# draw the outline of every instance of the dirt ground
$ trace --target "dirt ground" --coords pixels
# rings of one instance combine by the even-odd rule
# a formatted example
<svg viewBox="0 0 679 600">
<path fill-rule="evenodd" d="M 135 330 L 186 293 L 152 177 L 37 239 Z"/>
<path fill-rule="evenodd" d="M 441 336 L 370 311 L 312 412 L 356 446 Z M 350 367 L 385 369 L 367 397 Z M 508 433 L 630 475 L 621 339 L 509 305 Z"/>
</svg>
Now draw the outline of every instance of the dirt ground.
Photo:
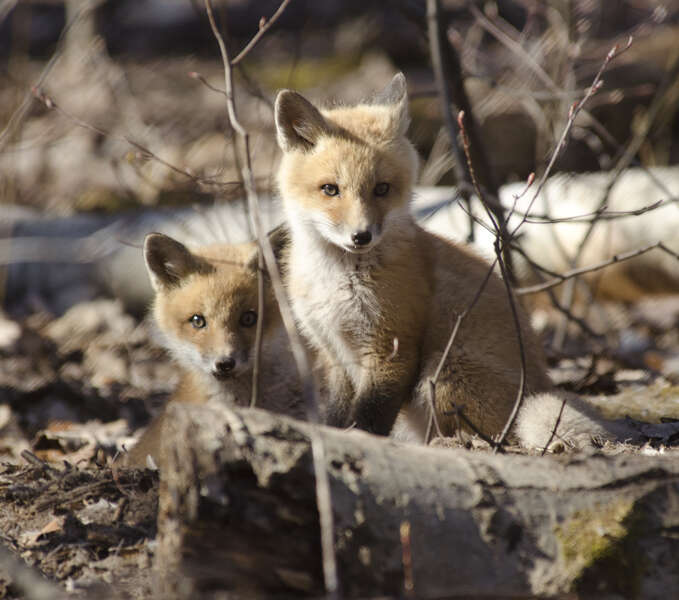
<svg viewBox="0 0 679 600">
<path fill-rule="evenodd" d="M 59 320 L 36 315 L 20 323 L 4 319 L 0 374 L 0 528 L 3 544 L 50 578 L 62 582 L 70 593 L 83 593 L 84 589 L 113 583 L 123 596 L 140 598 L 150 596 L 150 569 L 157 504 L 158 477 L 155 471 L 120 471 L 113 461 L 134 439 L 134 434 L 170 392 L 176 374 L 163 353 L 150 343 L 146 326 L 123 313 L 118 302 L 102 301 L 74 307 Z M 18 597 L 11 581 L 0 575 L 0 598 Z"/>
</svg>

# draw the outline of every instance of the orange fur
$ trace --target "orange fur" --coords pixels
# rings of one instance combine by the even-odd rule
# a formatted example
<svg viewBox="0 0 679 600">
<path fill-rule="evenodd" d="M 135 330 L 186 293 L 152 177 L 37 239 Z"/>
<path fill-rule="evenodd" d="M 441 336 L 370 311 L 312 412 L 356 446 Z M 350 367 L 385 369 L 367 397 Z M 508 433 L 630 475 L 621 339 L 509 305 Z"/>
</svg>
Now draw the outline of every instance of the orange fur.
<svg viewBox="0 0 679 600">
<path fill-rule="evenodd" d="M 279 185 L 292 235 L 288 261 L 288 285 L 295 314 L 326 375 L 328 388 L 327 419 L 332 424 L 346 426 L 355 421 L 360 428 L 388 435 L 400 409 L 405 409 L 420 428 L 425 419 L 429 380 L 433 375 L 457 316 L 469 306 L 490 267 L 473 254 L 426 231 L 413 222 L 408 210 L 417 167 L 416 153 L 405 136 L 408 122 L 405 82 L 398 75 L 384 94 L 387 101 L 319 111 L 295 92 L 280 92 L 276 105 L 277 134 L 284 153 L 279 174 Z M 490 436 L 498 433 L 508 418 L 519 388 L 520 366 L 517 333 L 503 282 L 492 273 L 477 303 L 464 320 L 436 388 L 435 411 L 444 433 L 451 434 L 458 421 L 447 413 L 460 406 L 473 425 Z M 520 331 L 526 351 L 526 380 L 529 393 L 550 389 L 540 346 L 519 306 Z M 358 231 L 371 231 L 370 244 L 352 245 L 352 234 Z M 321 188 L 325 183 L 337 186 L 339 193 L 330 197 Z M 388 183 L 388 194 L 377 194 L 379 183 Z"/>
<path fill-rule="evenodd" d="M 171 402 L 205 403 L 212 400 L 247 407 L 251 400 L 256 328 L 251 318 L 258 308 L 257 245 L 253 243 L 234 245 L 210 245 L 191 251 L 171 238 L 158 234 L 150 234 L 145 240 L 145 259 L 155 293 L 153 308 L 154 320 L 162 340 L 182 370 L 182 377 Z M 304 413 L 300 399 L 298 382 L 275 298 L 267 283 L 265 290 L 263 335 L 258 406 L 301 418 Z M 127 464 L 144 467 L 147 455 L 155 456 L 159 450 L 164 414 L 163 412 L 128 455 Z M 199 324 L 198 328 L 191 322 L 194 315 L 200 316 Z"/>
</svg>

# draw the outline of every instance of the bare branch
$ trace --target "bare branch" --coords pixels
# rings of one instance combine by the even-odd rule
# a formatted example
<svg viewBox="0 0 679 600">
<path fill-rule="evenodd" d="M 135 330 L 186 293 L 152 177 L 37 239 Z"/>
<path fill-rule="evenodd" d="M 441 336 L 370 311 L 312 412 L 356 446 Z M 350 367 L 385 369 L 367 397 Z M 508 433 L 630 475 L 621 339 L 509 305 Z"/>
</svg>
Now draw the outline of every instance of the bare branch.
<svg viewBox="0 0 679 600">
<path fill-rule="evenodd" d="M 428 441 L 432 422 L 434 423 L 438 434 L 442 435 L 435 416 L 435 388 L 445 363 L 451 350 L 461 324 L 464 319 L 473 308 L 477 302 L 486 286 L 494 270 L 497 259 L 497 257 L 488 270 L 485 277 L 468 306 L 462 313 L 458 315 L 445 348 L 433 377 L 429 380 L 429 399 L 432 417 L 428 425 L 424 441 Z M 456 411 L 458 407 L 453 407 Z M 468 418 L 465 422 L 469 423 Z"/>
<path fill-rule="evenodd" d="M 475 6 L 471 3 L 470 10 L 479 24 L 521 60 L 523 64 L 527 64 L 549 90 L 555 98 L 564 97 L 564 93 L 553 80 L 526 50 L 523 46 L 514 40 L 491 21 Z M 585 109 L 581 112 L 595 132 L 612 147 L 624 151 L 620 143 L 592 113 Z M 671 196 L 670 191 L 646 166 L 642 165 L 632 156 L 630 162 L 640 167 L 666 195 Z M 629 49 L 634 36 L 630 35 L 626 44 L 622 49 L 616 51 L 616 57 Z M 567 96 L 576 92 L 568 91 Z"/>
<path fill-rule="evenodd" d="M 143 157 L 154 160 L 172 171 L 189 179 L 199 184 L 208 185 L 224 188 L 230 186 L 239 186 L 240 182 L 221 181 L 211 178 L 207 178 L 201 177 L 168 162 L 156 154 L 147 147 L 127 136 L 122 136 L 116 135 L 105 129 L 96 125 L 91 124 L 70 113 L 58 105 L 51 96 L 49 96 L 38 88 L 34 88 L 32 92 L 35 98 L 39 100 L 45 107 L 58 113 L 77 125 L 78 126 L 111 139 L 125 142 L 139 151 Z"/>
<path fill-rule="evenodd" d="M 669 197 L 638 208 L 622 211 L 608 210 L 608 206 L 605 201 L 594 211 L 582 214 L 557 218 L 545 213 L 540 213 L 520 210 L 516 207 L 512 209 L 512 216 L 523 217 L 525 222 L 536 224 L 575 223 L 588 223 L 598 220 L 615 220 L 632 216 L 638 216 L 679 202 L 679 196 L 673 195 L 666 185 L 651 172 L 642 169 L 658 188 Z M 485 198 L 490 207 L 500 202 L 500 200 L 489 195 Z M 464 182 L 456 187 L 465 188 L 469 186 Z M 463 210 L 469 214 L 469 209 L 460 205 Z M 528 191 L 524 189 L 519 196 L 523 196 Z M 450 202 L 459 201 L 456 196 Z"/>
<path fill-rule="evenodd" d="M 248 133 L 237 118 L 233 87 L 232 68 L 223 38 L 215 22 L 210 0 L 205 0 L 206 10 L 212 31 L 220 48 L 224 70 L 227 110 L 232 127 L 240 136 L 243 144 L 245 161 L 242 165 L 242 173 L 253 227 L 272 285 L 301 379 L 309 419 L 316 424 L 319 420 L 312 374 L 305 351 L 295 325 L 293 316 L 270 243 L 262 227 L 258 197 L 253 176 Z M 316 482 L 317 507 L 319 512 L 324 579 L 326 590 L 331 598 L 338 598 L 338 578 L 334 544 L 332 507 L 328 475 L 325 469 L 324 446 L 316 428 L 311 428 L 311 445 Z"/>
<path fill-rule="evenodd" d="M 513 276 L 507 268 L 503 255 L 510 261 L 509 242 L 503 210 L 499 204 L 491 205 L 486 202 L 477 180 L 471 155 L 469 140 L 463 121 L 464 110 L 459 111 L 457 121 L 452 118 L 451 109 L 451 100 L 447 82 L 444 73 L 444 56 L 442 47 L 445 43 L 450 55 L 450 49 L 444 37 L 440 19 L 440 0 L 427 0 L 427 19 L 431 54 L 438 87 L 443 105 L 443 112 L 453 147 L 457 146 L 457 133 L 461 134 L 468 176 L 493 226 L 496 237 L 496 261 L 500 266 L 507 290 L 511 310 L 515 320 L 521 359 L 521 371 L 519 395 L 515 409 L 517 411 L 525 391 L 525 355 L 520 328 L 510 284 Z M 429 383 L 429 397 L 431 405 L 432 417 L 434 416 L 436 382 L 454 341 L 461 322 L 475 304 L 486 285 L 494 268 L 493 264 L 469 307 L 458 317 L 434 376 Z M 462 85 L 459 64 L 453 66 L 454 76 L 459 79 L 458 84 Z M 497 197 L 497 187 L 490 183 L 489 187 L 492 194 Z M 475 150 L 480 157 L 484 157 L 484 153 L 480 151 L 480 139 Z M 484 175 L 490 182 L 490 171 L 484 167 Z M 507 432 L 503 432 L 498 445 L 501 445 Z M 439 435 L 438 423 L 434 420 Z M 428 427 L 427 437 L 428 439 L 430 427 Z M 500 238 L 507 243 L 500 243 Z M 462 98 L 466 97 L 462 91 Z"/>
<path fill-rule="evenodd" d="M 503 248 L 507 250 L 527 217 L 522 217 L 520 221 L 514 228 L 509 235 L 502 236 L 502 231 L 492 212 L 483 195 L 475 178 L 469 150 L 469 142 L 464 129 L 464 114 L 462 110 L 458 116 L 458 123 L 461 133 L 469 170 L 475 190 L 495 230 L 495 244 L 496 260 L 500 268 L 503 280 L 507 289 L 508 299 L 517 332 L 521 364 L 520 385 L 515 403 L 509 418 L 495 445 L 496 449 L 502 445 L 519 411 L 525 393 L 526 377 L 525 351 L 522 338 L 519 318 L 510 284 L 509 275 L 503 259 Z M 602 85 L 602 74 L 612 59 L 620 53 L 617 45 L 610 50 L 595 77 L 592 84 L 580 102 L 573 104 L 569 112 L 567 124 L 553 152 L 550 160 L 535 190 L 526 212 L 528 215 L 539 195 L 563 147 L 576 118 L 586 102 Z M 507 217 L 507 221 L 513 216 L 519 196 L 518 195 Z M 533 179 L 532 175 L 523 193 L 527 190 Z M 625 50 L 629 47 L 632 41 L 630 37 Z"/>
<path fill-rule="evenodd" d="M 497 446 L 494 440 L 487 436 L 479 429 L 476 426 L 464 413 L 464 407 L 462 406 L 452 405 L 451 410 L 442 413 L 446 416 L 453 416 L 465 423 L 470 430 L 490 446 L 500 453 L 504 453 L 506 451 L 501 446 Z"/>
<path fill-rule="evenodd" d="M 568 217 L 556 218 L 543 214 L 529 215 L 515 210 L 516 215 L 526 216 L 525 222 L 536 224 L 552 224 L 561 223 L 586 224 L 595 221 L 615 220 L 628 217 L 641 215 L 675 203 L 679 200 L 679 196 L 666 199 L 661 199 L 649 205 L 636 209 L 624 211 L 608 211 L 605 204 L 598 209 L 589 213 Z"/>
<path fill-rule="evenodd" d="M 195 79 L 201 82 L 204 86 L 213 91 L 222 95 L 227 96 L 225 91 L 210 84 L 200 72 L 192 71 L 187 74 L 190 78 Z"/>
<path fill-rule="evenodd" d="M 666 246 L 662 241 L 631 251 L 617 254 L 609 259 L 596 264 L 571 270 L 557 276 L 552 279 L 536 285 L 518 288 L 514 291 L 518 295 L 523 295 L 532 294 L 544 291 L 557 286 L 570 279 L 591 272 L 597 271 L 615 263 L 619 263 L 644 254 L 652 250 L 657 248 L 679 260 L 679 255 Z"/>
<path fill-rule="evenodd" d="M 285 9 L 291 0 L 283 0 L 283 1 L 271 18 L 267 20 L 263 17 L 261 18 L 258 31 L 238 55 L 231 61 L 231 65 L 234 66 L 244 59 L 245 57 L 259 41 L 262 37 L 278 19 Z"/>
<path fill-rule="evenodd" d="M 495 229 L 495 238 L 494 247 L 496 255 L 496 261 L 500 268 L 503 281 L 505 285 L 508 300 L 516 331 L 520 360 L 520 381 L 516 399 L 510 416 L 494 446 L 495 451 L 502 446 L 507 435 L 512 426 L 520 408 L 526 391 L 526 357 L 519 317 L 511 287 L 511 280 L 503 256 L 503 243 L 511 241 L 516 232 L 516 228 L 509 238 L 503 239 L 501 225 L 496 222 L 492 213 L 486 202 L 476 180 L 469 150 L 469 142 L 464 125 L 464 114 L 461 110 L 458 116 L 458 122 L 461 131 L 465 153 L 469 169 L 476 192 L 489 217 Z M 533 180 L 532 173 L 528 180 L 527 185 L 523 193 L 529 188 Z M 515 200 L 518 201 L 519 195 Z"/>
<path fill-rule="evenodd" d="M 564 146 L 570 132 L 578 115 L 592 95 L 600 89 L 602 84 L 602 76 L 609 63 L 617 56 L 629 48 L 632 42 L 632 38 L 630 38 L 625 48 L 621 52 L 616 45 L 609 51 L 586 94 L 579 102 L 573 104 L 569 112 L 568 119 L 561 136 L 553 152 L 550 160 L 536 187 L 533 197 L 530 202 L 526 213 L 530 213 L 532 207 L 542 190 L 553 168 L 556 161 Z M 513 230 L 510 237 L 511 240 L 525 221 L 527 217 L 523 217 L 519 223 Z"/>
<path fill-rule="evenodd" d="M 459 56 L 449 42 L 441 18 L 441 0 L 427 0 L 426 7 L 427 27 L 431 59 L 443 115 L 455 158 L 454 167 L 457 181 L 461 184 L 465 182 L 471 183 L 471 175 L 468 171 L 469 164 L 460 148 L 458 137 L 461 131 L 454 118 L 451 105 L 455 104 L 455 112 L 463 111 L 470 117 L 467 127 L 468 135 L 472 141 L 473 164 L 477 167 L 482 186 L 494 197 L 498 197 L 498 186 L 493 175 L 476 123 L 473 118 L 472 108 L 466 93 Z M 489 205 L 495 216 L 502 235 L 506 236 L 504 210 L 499 202 Z M 462 187 L 460 192 L 468 205 L 470 201 L 466 188 Z M 511 270 L 511 256 L 507 253 L 505 259 Z M 473 241 L 473 227 L 469 237 Z"/>
<path fill-rule="evenodd" d="M 42 71 L 36 82 L 26 94 L 21 104 L 15 112 L 11 116 L 7 124 L 0 134 L 0 151 L 2 151 L 17 128 L 23 120 L 28 115 L 33 99 L 34 94 L 33 90 L 41 87 L 51 71 L 63 53 L 67 35 L 73 26 L 89 12 L 96 9 L 104 0 L 91 0 L 80 8 L 74 16 L 65 26 L 61 32 L 57 41 L 55 52 L 45 66 Z"/>
<path fill-rule="evenodd" d="M 567 400 L 565 396 L 564 397 L 561 404 L 560 409 L 549 437 L 541 452 L 541 456 L 544 456 L 548 450 L 554 438 L 557 434 L 558 427 L 560 423 Z"/>
</svg>

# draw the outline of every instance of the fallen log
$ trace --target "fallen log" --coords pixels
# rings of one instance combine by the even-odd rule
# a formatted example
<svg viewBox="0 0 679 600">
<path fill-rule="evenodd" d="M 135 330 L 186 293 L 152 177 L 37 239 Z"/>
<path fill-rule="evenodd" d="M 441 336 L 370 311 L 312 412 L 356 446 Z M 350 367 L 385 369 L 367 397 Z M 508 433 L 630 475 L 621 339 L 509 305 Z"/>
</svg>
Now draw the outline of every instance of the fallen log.
<svg viewBox="0 0 679 600">
<path fill-rule="evenodd" d="M 342 597 L 406 596 L 421 598 L 511 598 L 570 594 L 654 598 L 679 597 L 679 462 L 676 458 L 635 454 L 550 456 L 499 455 L 483 452 L 404 445 L 361 432 L 320 427 L 332 495 L 336 552 Z M 163 437 L 156 563 L 165 596 L 197 598 L 206 591 L 230 590 L 245 596 L 320 596 L 323 592 L 319 527 L 309 437 L 310 425 L 257 410 L 178 405 L 170 407 Z"/>
</svg>

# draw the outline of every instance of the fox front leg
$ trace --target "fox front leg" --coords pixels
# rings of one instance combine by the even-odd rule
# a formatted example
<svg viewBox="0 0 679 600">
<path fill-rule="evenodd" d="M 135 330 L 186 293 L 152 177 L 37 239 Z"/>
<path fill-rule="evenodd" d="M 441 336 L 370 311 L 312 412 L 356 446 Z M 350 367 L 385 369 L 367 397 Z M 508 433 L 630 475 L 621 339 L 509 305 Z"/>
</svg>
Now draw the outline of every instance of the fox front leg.
<svg viewBox="0 0 679 600">
<path fill-rule="evenodd" d="M 359 386 L 353 402 L 353 420 L 358 428 L 379 435 L 389 436 L 401 408 L 409 399 L 413 383 L 414 371 L 412 361 L 403 360 L 397 361 L 382 361 L 366 369 L 363 385 Z"/>
<path fill-rule="evenodd" d="M 335 427 L 346 428 L 353 425 L 362 430 L 379 435 L 386 436 L 390 433 L 401 407 L 407 399 L 407 388 L 391 380 L 381 381 L 372 377 L 365 377 L 364 384 L 356 391 L 346 378 L 347 385 L 334 389 L 332 394 L 327 398 L 325 416 L 325 423 Z"/>
<path fill-rule="evenodd" d="M 388 436 L 392 429 L 404 400 L 404 394 L 396 388 L 375 388 L 368 393 L 360 396 L 355 399 L 354 421 L 357 428 L 379 435 Z"/>
</svg>

